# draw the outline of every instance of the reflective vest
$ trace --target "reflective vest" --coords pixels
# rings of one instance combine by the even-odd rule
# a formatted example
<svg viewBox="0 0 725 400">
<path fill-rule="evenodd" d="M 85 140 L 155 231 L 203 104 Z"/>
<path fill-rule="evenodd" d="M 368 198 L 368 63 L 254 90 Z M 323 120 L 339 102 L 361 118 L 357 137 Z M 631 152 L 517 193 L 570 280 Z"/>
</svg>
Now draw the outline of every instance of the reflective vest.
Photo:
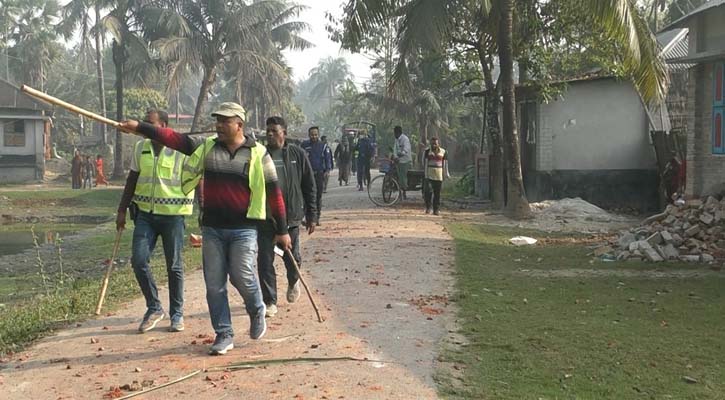
<svg viewBox="0 0 725 400">
<path fill-rule="evenodd" d="M 139 175 L 133 199 L 141 211 L 163 215 L 191 215 L 193 211 L 193 205 L 194 195 L 193 191 L 188 193 L 183 192 L 181 186 L 181 170 L 186 156 L 179 152 L 164 147 L 156 157 L 154 155 L 151 140 L 144 140 L 137 143 L 135 148 L 139 169 Z"/>
<path fill-rule="evenodd" d="M 266 193 L 264 173 L 262 160 L 267 151 L 265 147 L 258 144 L 250 148 L 251 152 L 249 167 L 249 184 L 251 195 L 246 218 L 256 220 L 266 220 Z M 193 154 L 186 159 L 183 166 L 181 176 L 181 188 L 184 193 L 190 193 L 195 189 L 203 175 L 206 162 L 205 161 L 213 149 L 216 143 L 216 135 L 206 139 L 203 144 L 196 149 Z"/>
</svg>

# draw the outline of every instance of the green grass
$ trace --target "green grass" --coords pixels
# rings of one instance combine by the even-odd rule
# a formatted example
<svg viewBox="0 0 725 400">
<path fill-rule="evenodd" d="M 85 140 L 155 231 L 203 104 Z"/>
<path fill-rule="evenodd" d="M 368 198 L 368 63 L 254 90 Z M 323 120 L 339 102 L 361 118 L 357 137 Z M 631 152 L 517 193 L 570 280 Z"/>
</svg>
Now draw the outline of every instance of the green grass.
<svg viewBox="0 0 725 400">
<path fill-rule="evenodd" d="M 79 190 L 53 188 L 38 190 L 14 190 L 10 188 L 1 188 L 0 195 L 10 199 L 10 206 L 19 209 L 31 209 L 36 212 L 61 209 L 63 213 L 57 215 L 78 214 L 94 216 L 114 214 L 121 197 L 122 189 L 109 189 Z"/>
<path fill-rule="evenodd" d="M 556 244 L 523 248 L 507 245 L 505 240 L 522 233 L 541 238 L 543 233 L 480 225 L 452 224 L 448 227 L 456 242 L 456 270 L 460 331 L 470 343 L 446 348 L 441 359 L 456 364 L 464 372 L 460 380 L 443 368 L 438 374 L 441 395 L 447 398 L 494 399 L 725 399 L 725 278 L 670 279 L 609 277 L 546 278 L 529 276 L 520 270 L 600 269 L 659 270 L 694 268 L 688 265 L 674 264 L 614 263 L 591 262 L 587 249 L 575 244 Z M 688 384 L 683 379 L 684 375 L 695 378 L 699 383 Z"/>
<path fill-rule="evenodd" d="M 33 341 L 58 328 L 93 316 L 98 298 L 103 271 L 96 268 L 85 277 L 75 280 L 70 284 L 51 291 L 50 296 L 45 294 L 22 297 L 17 302 L 0 307 L 0 354 L 10 351 L 17 351 Z M 108 229 L 98 235 L 84 239 L 80 245 L 83 250 L 72 259 L 64 259 L 66 265 L 94 266 L 111 255 L 115 234 L 110 223 Z M 109 284 L 103 312 L 111 311 L 119 305 L 141 295 L 130 265 L 115 270 Z M 38 291 L 42 286 L 38 275 L 30 274 L 13 277 L 3 277 L 0 281 L 0 296 L 7 295 L 9 291 Z M 153 272 L 158 284 L 164 284 L 167 280 L 162 249 L 158 245 L 152 263 Z M 185 270 L 190 271 L 199 267 L 201 263 L 201 250 L 185 246 L 184 253 Z M 131 223 L 129 229 L 123 234 L 121 247 L 127 255 L 129 251 L 133 227 Z M 186 232 L 196 232 L 194 228 Z"/>
</svg>

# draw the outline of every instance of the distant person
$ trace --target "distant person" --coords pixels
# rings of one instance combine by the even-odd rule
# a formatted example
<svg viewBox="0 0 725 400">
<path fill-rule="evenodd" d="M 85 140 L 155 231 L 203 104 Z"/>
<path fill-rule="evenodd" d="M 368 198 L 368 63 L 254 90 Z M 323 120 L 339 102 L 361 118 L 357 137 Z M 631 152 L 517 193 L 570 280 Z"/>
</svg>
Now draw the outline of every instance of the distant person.
<svg viewBox="0 0 725 400">
<path fill-rule="evenodd" d="M 72 189 L 81 189 L 82 177 L 82 173 L 83 161 L 79 150 L 75 150 L 73 160 L 72 158 L 71 167 Z"/>
<path fill-rule="evenodd" d="M 181 186 L 182 167 L 187 157 L 183 154 L 167 147 L 156 141 L 145 139 L 137 142 L 132 156 L 130 169 L 120 204 L 118 208 L 116 223 L 117 230 L 125 228 L 126 218 L 126 210 L 133 206 L 137 211 L 131 213 L 134 223 L 132 246 L 132 267 L 137 281 L 146 301 L 146 311 L 138 328 L 141 334 L 154 328 L 165 316 L 150 265 L 150 259 L 160 235 L 162 240 L 169 285 L 169 313 L 170 323 L 169 332 L 180 332 L 184 330 L 183 308 L 184 300 L 184 272 L 182 254 L 185 232 L 185 217 L 193 213 L 194 190 L 185 195 Z M 168 114 L 161 110 L 152 109 L 147 112 L 144 122 L 160 128 L 168 127 Z"/>
<path fill-rule="evenodd" d="M 328 176 L 333 167 L 331 154 L 327 145 L 321 142 L 319 132 L 319 127 L 313 126 L 308 129 L 308 134 L 309 140 L 304 141 L 300 146 L 306 150 L 314 172 L 317 190 L 316 195 L 316 201 L 318 212 L 316 218 L 315 224 L 320 225 L 319 221 L 322 208 L 322 196 L 324 185 L 325 177 Z"/>
<path fill-rule="evenodd" d="M 371 178 L 370 172 L 371 162 L 374 155 L 374 147 L 371 140 L 367 136 L 367 131 L 359 131 L 357 143 L 355 148 L 355 152 L 357 155 L 356 164 L 357 162 L 357 183 L 358 191 L 363 191 L 365 187 L 369 186 Z"/>
<path fill-rule="evenodd" d="M 86 155 L 83 164 L 83 189 L 89 188 L 87 189 L 92 189 L 93 185 L 93 180 L 95 167 L 90 155 Z"/>
<path fill-rule="evenodd" d="M 315 176 L 304 149 L 287 141 L 287 124 L 282 117 L 271 117 L 266 120 L 267 130 L 267 149 L 274 163 L 285 203 L 287 224 L 292 245 L 291 252 L 299 267 L 302 261 L 300 250 L 300 226 L 306 225 L 308 234 L 312 234 L 315 229 L 316 211 L 316 193 Z M 274 265 L 274 223 L 269 219 L 264 223 L 260 224 L 258 236 L 258 249 L 257 264 L 263 298 L 266 305 L 266 317 L 273 317 L 277 312 L 277 280 Z M 297 302 L 301 294 L 299 276 L 288 253 L 284 253 L 283 260 L 286 268 L 287 286 L 286 298 L 289 303 Z"/>
<path fill-rule="evenodd" d="M 423 191 L 426 208 L 424 213 L 431 214 L 431 208 L 434 215 L 439 215 L 441 189 L 443 180 L 449 178 L 447 153 L 440 145 L 438 138 L 434 137 L 430 139 L 430 147 L 424 153 L 424 175 L 425 179 Z"/>
<path fill-rule="evenodd" d="M 345 132 L 343 136 L 339 142 L 335 150 L 334 155 L 339 171 L 338 176 L 339 185 L 340 187 L 344 181 L 346 187 L 349 183 L 351 168 L 352 154 L 350 142 Z"/>
<path fill-rule="evenodd" d="M 107 181 L 103 171 L 104 165 L 102 156 L 99 153 L 96 157 L 95 165 L 96 173 L 96 186 L 100 186 L 101 184 L 105 184 L 107 187 L 110 183 Z"/>
<path fill-rule="evenodd" d="M 334 160 L 333 153 L 331 150 L 327 141 L 327 136 L 323 135 L 319 140 L 326 146 L 325 155 L 326 160 L 330 163 L 330 171 L 325 175 L 323 188 L 322 189 L 323 193 L 327 193 L 327 187 L 329 179 L 329 172 L 334 169 Z"/>
<path fill-rule="evenodd" d="M 398 181 L 402 192 L 402 198 L 406 200 L 407 182 L 407 175 L 412 163 L 411 144 L 409 138 L 403 132 L 401 126 L 394 126 L 394 132 L 395 138 L 393 154 L 393 159 L 396 163 Z"/>
</svg>

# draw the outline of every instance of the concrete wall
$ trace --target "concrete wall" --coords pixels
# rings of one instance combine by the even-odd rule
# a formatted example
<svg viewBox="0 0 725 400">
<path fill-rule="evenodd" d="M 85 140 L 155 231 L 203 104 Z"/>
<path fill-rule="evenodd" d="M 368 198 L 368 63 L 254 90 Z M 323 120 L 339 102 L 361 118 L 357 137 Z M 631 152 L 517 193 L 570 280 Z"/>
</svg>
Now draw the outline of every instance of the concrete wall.
<svg viewBox="0 0 725 400">
<path fill-rule="evenodd" d="M 0 114 L 0 157 L 5 156 L 23 156 L 34 155 L 34 164 L 12 165 L 5 165 L 0 167 L 0 183 L 16 183 L 40 179 L 43 177 L 45 168 L 44 145 L 44 121 L 41 119 L 27 119 L 24 121 L 25 133 L 25 147 L 5 147 L 3 137 L 6 123 L 15 119 L 11 116 Z"/>
<path fill-rule="evenodd" d="M 689 24 L 690 33 L 689 36 L 689 56 L 699 53 L 721 50 L 725 50 L 725 12 L 725 7 L 720 6 L 704 12 L 693 18 Z"/>
<path fill-rule="evenodd" d="M 725 155 L 712 153 L 713 83 L 714 63 L 704 63 L 690 69 L 690 77 L 688 87 L 688 129 L 687 152 L 687 183 L 686 194 L 690 196 L 701 196 L 721 193 L 725 193 Z"/>
<path fill-rule="evenodd" d="M 643 107 L 632 85 L 627 82 L 621 82 L 611 79 L 596 80 L 571 83 L 561 99 L 539 106 L 539 130 L 537 140 L 537 171 L 569 170 L 650 170 L 656 168 L 655 154 L 649 142 L 646 115 Z"/>
</svg>

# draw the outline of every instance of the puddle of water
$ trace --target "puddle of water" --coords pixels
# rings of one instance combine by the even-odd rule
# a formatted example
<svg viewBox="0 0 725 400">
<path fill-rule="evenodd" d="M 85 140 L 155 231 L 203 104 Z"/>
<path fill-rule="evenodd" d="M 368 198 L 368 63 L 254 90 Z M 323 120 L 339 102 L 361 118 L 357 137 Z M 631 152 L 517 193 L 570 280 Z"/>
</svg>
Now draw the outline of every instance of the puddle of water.
<svg viewBox="0 0 725 400">
<path fill-rule="evenodd" d="M 20 231 L 4 232 L 0 231 L 0 256 L 17 254 L 34 247 L 33 236 L 29 229 L 26 231 Z M 54 230 L 40 231 L 36 230 L 36 234 L 39 245 L 54 244 L 59 234 L 61 238 L 75 234 L 78 230 L 64 230 L 60 231 Z"/>
</svg>

